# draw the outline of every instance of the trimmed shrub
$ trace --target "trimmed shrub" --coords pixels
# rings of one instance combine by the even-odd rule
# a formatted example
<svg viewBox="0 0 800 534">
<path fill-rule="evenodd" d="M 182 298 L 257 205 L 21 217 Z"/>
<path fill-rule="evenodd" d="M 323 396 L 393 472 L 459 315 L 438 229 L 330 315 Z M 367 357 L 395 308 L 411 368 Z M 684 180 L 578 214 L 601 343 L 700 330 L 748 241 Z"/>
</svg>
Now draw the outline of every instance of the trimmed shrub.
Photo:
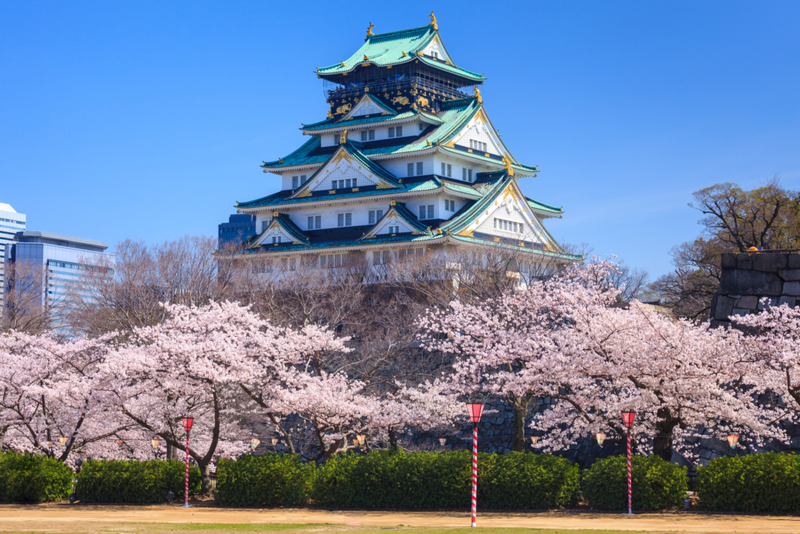
<svg viewBox="0 0 800 534">
<path fill-rule="evenodd" d="M 713 459 L 706 467 L 699 467 L 696 488 L 700 508 L 717 511 L 758 512 L 779 512 L 783 513 L 800 511 L 800 457 L 793 454 L 781 453 L 768 453 Z"/>
<path fill-rule="evenodd" d="M 151 460 L 147 461 L 125 460 L 88 460 L 82 464 L 81 470 L 76 477 L 76 497 L 81 502 L 104 503 L 164 503 L 168 491 L 172 491 L 176 500 L 184 499 L 185 464 L 177 460 Z M 199 468 L 190 465 L 189 488 L 190 495 L 201 490 L 201 478 Z"/>
<path fill-rule="evenodd" d="M 69 495 L 72 485 L 73 472 L 70 467 L 52 458 L 25 453 L 7 452 L 0 454 L 0 502 L 22 502 L 37 503 L 64 500 Z"/>
<path fill-rule="evenodd" d="M 680 506 L 688 490 L 688 482 L 687 469 L 657 457 L 632 456 L 632 507 L 636 510 L 658 510 Z M 625 456 L 615 456 L 596 461 L 584 474 L 582 483 L 583 495 L 591 507 L 600 510 L 627 511 L 627 462 Z"/>
<path fill-rule="evenodd" d="M 228 506 L 302 506 L 308 503 L 311 482 L 316 471 L 315 464 L 302 463 L 298 455 L 267 454 L 258 456 L 244 455 L 235 460 L 221 459 L 217 467 L 217 491 L 215 500 L 218 504 Z"/>
<path fill-rule="evenodd" d="M 449 453 L 406 453 L 402 451 L 375 451 L 363 456 L 350 455 L 333 458 L 320 468 L 313 486 L 312 497 L 315 505 L 334 508 L 422 510 L 431 509 L 462 509 L 469 506 L 471 487 L 471 455 L 467 450 Z"/>
<path fill-rule="evenodd" d="M 335 508 L 423 510 L 442 509 L 468 509 L 470 505 L 471 483 L 471 451 L 464 450 L 453 452 L 431 453 L 422 452 L 406 453 L 399 451 L 376 451 L 364 456 L 352 455 L 331 459 L 318 472 L 313 484 L 312 497 L 315 505 Z M 579 475 L 577 467 L 567 460 L 550 456 L 519 453 L 501 455 L 481 453 L 479 457 L 478 503 L 480 507 L 499 509 L 540 509 L 576 504 Z"/>
<path fill-rule="evenodd" d="M 578 466 L 566 459 L 550 455 L 514 452 L 504 455 L 487 454 L 479 456 L 479 505 L 489 509 L 543 509 L 573 506 L 577 504 L 580 478 Z"/>
</svg>

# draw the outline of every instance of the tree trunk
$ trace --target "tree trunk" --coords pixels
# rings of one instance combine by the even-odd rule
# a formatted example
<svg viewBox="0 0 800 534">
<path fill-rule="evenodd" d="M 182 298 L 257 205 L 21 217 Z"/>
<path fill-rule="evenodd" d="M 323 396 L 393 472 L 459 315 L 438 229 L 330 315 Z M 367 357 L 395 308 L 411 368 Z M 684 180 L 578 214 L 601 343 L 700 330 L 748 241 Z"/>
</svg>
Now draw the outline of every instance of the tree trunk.
<svg viewBox="0 0 800 534">
<path fill-rule="evenodd" d="M 522 452 L 526 449 L 525 436 L 525 423 L 528 410 L 533 397 L 530 393 L 523 396 L 512 395 L 509 400 L 514 410 L 514 417 L 511 450 Z"/>
<path fill-rule="evenodd" d="M 657 413 L 658 419 L 656 423 L 656 434 L 653 443 L 653 453 L 665 460 L 670 461 L 673 453 L 672 442 L 672 432 L 675 426 L 679 425 L 679 420 L 672 417 L 671 412 L 668 408 L 660 408 Z"/>
<path fill-rule="evenodd" d="M 211 473 L 211 467 L 209 462 L 204 464 L 197 464 L 201 472 L 201 493 L 203 496 L 207 496 L 211 495 L 213 488 L 213 481 Z"/>
<path fill-rule="evenodd" d="M 390 429 L 389 428 L 388 433 L 390 448 L 393 452 L 394 451 L 398 450 L 398 443 L 397 434 L 395 430 L 394 429 Z"/>
<path fill-rule="evenodd" d="M 178 458 L 177 453 L 177 448 L 172 445 L 168 443 L 166 445 L 166 459 L 169 460 L 174 460 Z"/>
</svg>

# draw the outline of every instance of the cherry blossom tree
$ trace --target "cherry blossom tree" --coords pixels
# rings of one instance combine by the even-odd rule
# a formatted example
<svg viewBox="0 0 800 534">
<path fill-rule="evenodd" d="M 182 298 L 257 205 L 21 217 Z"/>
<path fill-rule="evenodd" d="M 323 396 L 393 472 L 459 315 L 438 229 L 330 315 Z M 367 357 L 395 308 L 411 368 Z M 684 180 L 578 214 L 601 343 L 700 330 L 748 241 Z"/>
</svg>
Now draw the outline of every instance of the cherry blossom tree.
<svg viewBox="0 0 800 534">
<path fill-rule="evenodd" d="M 296 373 L 293 367 L 300 364 L 309 354 L 342 347 L 327 330 L 311 327 L 299 331 L 273 326 L 240 304 L 228 302 L 218 303 L 212 302 L 204 306 L 165 305 L 167 318 L 157 325 L 134 328 L 128 341 L 109 354 L 103 368 L 106 378 L 107 395 L 125 418 L 149 435 L 158 437 L 177 450 L 186 450 L 181 418 L 188 416 L 194 417 L 189 454 L 201 470 L 204 493 L 210 491 L 212 461 L 216 455 L 237 453 L 247 449 L 244 440 L 249 434 L 242 424 L 244 415 L 252 408 L 252 400 L 269 413 L 275 413 L 274 399 L 286 386 L 286 378 Z"/>
<path fill-rule="evenodd" d="M 562 449 L 600 430 L 624 436 L 619 412 L 634 408 L 639 414 L 636 428 L 639 446 L 647 450 L 652 442 L 657 453 L 671 458 L 674 437 L 684 446 L 684 438 L 701 425 L 731 426 L 761 437 L 779 437 L 780 431 L 770 424 L 781 416 L 774 408 L 755 404 L 750 393 L 736 387 L 743 383 L 738 359 L 741 339 L 729 333 L 710 330 L 666 317 L 635 301 L 626 307 L 618 306 L 618 291 L 608 286 L 609 270 L 614 267 L 604 261 L 581 267 L 574 267 L 549 280 L 532 282 L 526 289 L 513 291 L 481 304 L 466 305 L 456 301 L 447 312 L 431 312 L 421 321 L 438 339 L 428 340 L 428 346 L 456 354 L 454 385 L 462 394 L 480 392 L 496 395 L 508 401 L 515 408 L 514 449 L 523 449 L 525 416 L 533 398 L 552 397 L 556 405 L 536 416 L 532 428 L 548 435 L 542 446 L 551 450 Z"/>
<path fill-rule="evenodd" d="M 779 396 L 789 413 L 786 419 L 796 421 L 800 416 L 800 308 L 794 308 L 786 304 L 779 306 L 768 306 L 759 314 L 731 317 L 735 324 L 746 329 L 749 335 L 744 336 L 742 356 L 746 363 L 748 371 L 746 379 L 757 387 L 758 391 L 769 396 Z"/>
<path fill-rule="evenodd" d="M 546 279 L 532 280 L 523 289 L 511 287 L 498 297 L 476 303 L 466 304 L 454 299 L 447 310 L 430 310 L 419 322 L 428 334 L 424 342 L 428 349 L 448 352 L 457 356 L 452 379 L 453 391 L 465 395 L 484 393 L 499 396 L 514 408 L 512 450 L 525 449 L 525 419 L 532 401 L 538 396 L 552 395 L 558 392 L 564 369 L 569 362 L 567 352 L 574 339 L 569 334 L 569 312 L 578 300 L 598 303 L 600 307 L 613 305 L 619 293 L 606 283 L 611 265 L 603 261 L 580 267 L 574 266 Z"/>
<path fill-rule="evenodd" d="M 129 426 L 118 417 L 101 393 L 99 369 L 109 349 L 110 335 L 94 339 L 78 338 L 60 339 L 51 334 L 33 335 L 21 332 L 11 332 L 0 336 L 0 433 L 3 447 L 46 454 L 65 462 L 72 452 L 88 455 L 101 455 L 112 437 Z M 66 438 L 66 443 L 62 445 L 59 438 Z"/>
</svg>

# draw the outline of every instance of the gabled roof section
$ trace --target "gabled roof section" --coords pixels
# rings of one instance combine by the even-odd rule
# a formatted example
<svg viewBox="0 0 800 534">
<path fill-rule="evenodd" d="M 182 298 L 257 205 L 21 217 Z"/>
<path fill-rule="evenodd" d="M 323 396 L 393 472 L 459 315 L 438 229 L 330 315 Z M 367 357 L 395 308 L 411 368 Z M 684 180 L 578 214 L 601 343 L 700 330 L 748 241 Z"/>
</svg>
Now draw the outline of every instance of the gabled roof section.
<svg viewBox="0 0 800 534">
<path fill-rule="evenodd" d="M 265 172 L 269 169 L 277 169 L 302 165 L 320 164 L 330 158 L 330 153 L 319 153 L 321 142 L 320 138 L 312 137 L 299 148 L 287 156 L 271 162 L 263 162 L 262 167 Z"/>
<path fill-rule="evenodd" d="M 544 218 L 561 217 L 563 213 L 563 208 L 557 208 L 534 200 L 526 197 L 527 203 L 532 210 Z"/>
<path fill-rule="evenodd" d="M 331 190 L 330 180 L 334 179 L 338 180 L 341 173 L 343 180 L 345 172 L 356 173 L 379 189 L 403 189 L 397 178 L 391 173 L 379 165 L 373 162 L 356 148 L 352 142 L 346 141 L 324 164 L 311 175 L 304 185 L 299 188 L 290 198 L 293 199 L 311 196 L 313 190 L 324 189 Z M 329 176 L 334 173 L 334 178 Z"/>
<path fill-rule="evenodd" d="M 351 72 L 360 66 L 372 64 L 381 67 L 398 65 L 419 59 L 428 65 L 461 77 L 470 82 L 481 83 L 486 79 L 481 75 L 458 67 L 451 61 L 440 61 L 421 55 L 423 51 L 434 38 L 438 37 L 438 29 L 432 24 L 427 26 L 398 31 L 379 34 L 369 35 L 362 46 L 348 59 L 327 67 L 317 69 L 316 73 L 321 77 L 344 74 Z"/>
<path fill-rule="evenodd" d="M 524 213 L 526 213 L 527 223 L 535 230 L 536 238 L 544 244 L 549 250 L 559 253 L 564 252 L 552 237 L 541 222 L 526 198 L 522 193 L 517 182 L 513 176 L 507 174 L 504 178 L 500 180 L 487 192 L 485 196 L 447 222 L 441 225 L 439 229 L 445 233 L 468 238 L 474 237 L 484 230 L 478 230 L 478 226 L 483 226 L 494 211 L 508 202 L 517 207 Z"/>
<path fill-rule="evenodd" d="M 375 238 L 382 232 L 387 225 L 393 225 L 400 221 L 410 228 L 412 235 L 433 235 L 428 227 L 420 222 L 411 211 L 407 209 L 404 203 L 400 202 L 392 201 L 390 208 L 368 233 L 358 240 L 360 241 Z"/>
<path fill-rule="evenodd" d="M 434 115 L 423 112 L 408 111 L 403 113 L 392 115 L 385 115 L 356 117 L 349 120 L 342 120 L 328 119 L 317 123 L 309 124 L 304 124 L 301 130 L 305 133 L 316 135 L 340 131 L 346 128 L 350 128 L 362 125 L 370 126 L 376 123 L 384 123 L 389 124 L 396 123 L 409 122 L 418 118 L 428 123 L 436 125 L 444 123 L 441 119 Z"/>
<path fill-rule="evenodd" d="M 276 212 L 271 223 L 258 236 L 254 238 L 253 243 L 249 248 L 257 248 L 263 245 L 270 245 L 269 240 L 276 235 L 287 240 L 285 243 L 281 238 L 281 243 L 285 245 L 287 242 L 293 245 L 304 245 L 308 246 L 310 243 L 308 238 L 286 214 L 279 214 Z"/>
<path fill-rule="evenodd" d="M 398 113 L 387 104 L 383 102 L 381 98 L 366 92 L 353 109 L 344 116 L 341 121 L 349 120 L 358 117 L 374 115 L 385 115 L 394 116 Z"/>
</svg>

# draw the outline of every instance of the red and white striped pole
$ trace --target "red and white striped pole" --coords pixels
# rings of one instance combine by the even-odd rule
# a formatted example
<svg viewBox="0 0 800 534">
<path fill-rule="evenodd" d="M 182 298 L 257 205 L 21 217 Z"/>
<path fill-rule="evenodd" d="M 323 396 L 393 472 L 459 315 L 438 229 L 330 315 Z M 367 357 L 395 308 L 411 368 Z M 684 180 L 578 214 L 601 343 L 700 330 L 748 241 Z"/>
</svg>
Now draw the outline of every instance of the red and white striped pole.
<svg viewBox="0 0 800 534">
<path fill-rule="evenodd" d="M 476 527 L 477 511 L 477 493 L 478 439 L 478 434 L 477 425 L 480 420 L 484 406 L 483 404 L 473 403 L 468 403 L 467 407 L 471 422 L 473 423 L 473 437 L 472 460 L 472 483 L 471 506 L 472 517 L 471 520 L 471 527 Z"/>
<path fill-rule="evenodd" d="M 182 507 L 190 507 L 188 502 L 189 486 L 189 455 L 190 451 L 189 442 L 189 435 L 193 422 L 193 418 L 188 417 L 182 419 L 186 434 L 185 464 L 185 503 Z"/>
<path fill-rule="evenodd" d="M 627 471 L 628 493 L 628 514 L 631 515 L 632 513 L 632 478 L 631 455 L 631 451 L 630 432 L 628 432 L 626 438 L 627 436 Z"/>
<path fill-rule="evenodd" d="M 626 428 L 627 461 L 627 479 L 628 501 L 628 514 L 632 516 L 632 475 L 631 452 L 631 444 L 630 431 L 633 425 L 635 417 L 635 412 L 632 411 L 628 412 L 622 412 L 623 423 Z"/>
<path fill-rule="evenodd" d="M 472 463 L 472 484 L 471 507 L 472 516 L 471 527 L 476 527 L 477 509 L 477 476 L 478 454 L 477 450 L 478 446 L 478 432 L 477 425 L 474 425 L 473 430 L 473 440 Z"/>
</svg>

